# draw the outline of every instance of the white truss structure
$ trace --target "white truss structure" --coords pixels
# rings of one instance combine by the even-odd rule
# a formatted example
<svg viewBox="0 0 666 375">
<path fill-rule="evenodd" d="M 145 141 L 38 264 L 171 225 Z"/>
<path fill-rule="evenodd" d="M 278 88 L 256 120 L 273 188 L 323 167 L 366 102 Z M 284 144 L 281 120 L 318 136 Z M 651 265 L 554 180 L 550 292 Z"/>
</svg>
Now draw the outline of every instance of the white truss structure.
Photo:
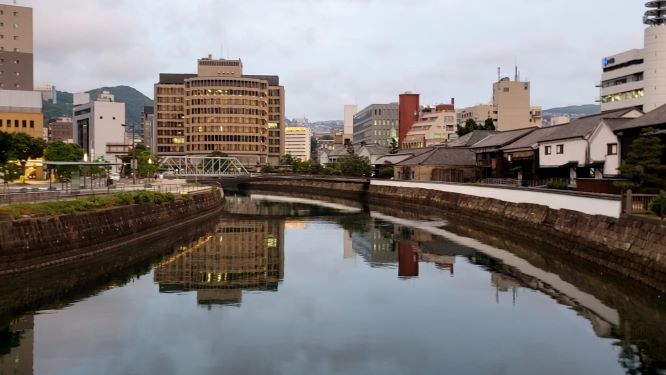
<svg viewBox="0 0 666 375">
<path fill-rule="evenodd" d="M 238 159 L 233 157 L 219 157 L 197 156 L 168 156 L 163 158 L 158 169 L 171 175 L 183 177 L 209 177 L 236 176 L 251 175 Z"/>
</svg>

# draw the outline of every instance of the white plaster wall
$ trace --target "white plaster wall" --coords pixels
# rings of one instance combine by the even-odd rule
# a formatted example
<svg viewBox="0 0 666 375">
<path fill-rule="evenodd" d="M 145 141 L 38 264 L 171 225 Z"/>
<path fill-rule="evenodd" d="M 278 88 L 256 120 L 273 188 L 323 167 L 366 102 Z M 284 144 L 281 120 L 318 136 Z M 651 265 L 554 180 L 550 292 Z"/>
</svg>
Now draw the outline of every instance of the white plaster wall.
<svg viewBox="0 0 666 375">
<path fill-rule="evenodd" d="M 566 209 L 594 215 L 600 215 L 619 218 L 621 209 L 621 204 L 620 200 L 607 199 L 572 195 L 553 192 L 543 192 L 516 188 L 515 189 L 456 184 L 436 183 L 401 181 L 372 180 L 370 184 L 378 186 L 392 186 L 418 188 L 448 192 L 495 199 L 515 203 L 529 203 L 547 206 L 553 209 Z"/>
<path fill-rule="evenodd" d="M 612 176 L 619 174 L 618 167 L 619 169 L 619 143 L 617 137 L 605 123 L 602 123 L 596 130 L 590 139 L 590 162 L 597 161 L 605 161 L 603 174 L 607 176 L 611 175 Z M 616 155 L 607 155 L 608 149 L 607 145 L 613 143 L 618 145 L 617 151 L 618 151 Z"/>
<path fill-rule="evenodd" d="M 576 161 L 581 165 L 586 163 L 587 141 L 583 139 L 573 139 L 569 140 L 564 140 L 540 143 L 539 145 L 540 161 L 540 167 L 551 167 L 560 166 L 570 162 Z M 564 154 L 557 154 L 557 147 L 556 146 L 560 144 L 564 144 Z M 545 155 L 545 146 L 552 146 L 550 155 Z"/>
<path fill-rule="evenodd" d="M 117 102 L 101 102 L 95 101 L 92 113 L 94 117 L 91 122 L 92 139 L 90 161 L 102 155 L 108 161 L 113 161 L 114 157 L 106 153 L 106 143 L 113 143 L 124 144 L 125 140 L 125 129 L 122 125 L 125 121 L 125 104 Z"/>
<path fill-rule="evenodd" d="M 645 69 L 644 73 L 645 93 L 644 112 L 648 112 L 653 110 L 666 103 L 666 25 L 646 27 L 644 39 L 645 44 L 644 53 Z"/>
</svg>

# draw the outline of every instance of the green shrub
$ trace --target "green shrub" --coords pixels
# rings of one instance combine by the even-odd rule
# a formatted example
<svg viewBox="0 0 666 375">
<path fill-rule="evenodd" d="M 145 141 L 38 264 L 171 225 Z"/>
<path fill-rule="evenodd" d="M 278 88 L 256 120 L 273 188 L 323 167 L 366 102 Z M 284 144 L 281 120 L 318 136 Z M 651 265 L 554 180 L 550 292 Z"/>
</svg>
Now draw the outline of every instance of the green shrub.
<svg viewBox="0 0 666 375">
<path fill-rule="evenodd" d="M 569 188 L 568 184 L 566 182 L 558 181 L 552 181 L 554 182 L 549 182 L 546 186 L 546 188 L 553 189 L 564 190 L 568 190 Z"/>
<path fill-rule="evenodd" d="M 265 165 L 264 165 L 260 168 L 260 172 L 263 173 L 273 173 L 277 172 L 277 169 L 271 165 L 269 164 Z"/>
<path fill-rule="evenodd" d="M 175 201 L 175 197 L 173 193 L 169 192 L 167 193 L 165 193 L 165 197 L 166 201 L 171 202 Z"/>
<path fill-rule="evenodd" d="M 158 204 L 162 204 L 165 200 L 165 198 L 163 194 L 159 193 L 154 193 L 152 197 L 152 199 L 153 203 Z"/>
<path fill-rule="evenodd" d="M 653 199 L 649 204 L 649 209 L 658 216 L 663 217 L 661 216 L 666 216 L 666 195 L 660 195 L 660 196 Z"/>
<path fill-rule="evenodd" d="M 131 193 L 123 192 L 122 193 L 118 193 L 114 195 L 116 203 L 117 204 L 124 205 L 128 205 L 133 203 L 133 196 Z"/>
<path fill-rule="evenodd" d="M 394 168 L 392 167 L 382 167 L 379 172 L 379 173 L 378 177 L 388 179 L 394 177 Z"/>
<path fill-rule="evenodd" d="M 182 192 L 180 195 L 181 199 L 185 200 L 189 199 L 189 194 L 186 192 Z"/>
</svg>

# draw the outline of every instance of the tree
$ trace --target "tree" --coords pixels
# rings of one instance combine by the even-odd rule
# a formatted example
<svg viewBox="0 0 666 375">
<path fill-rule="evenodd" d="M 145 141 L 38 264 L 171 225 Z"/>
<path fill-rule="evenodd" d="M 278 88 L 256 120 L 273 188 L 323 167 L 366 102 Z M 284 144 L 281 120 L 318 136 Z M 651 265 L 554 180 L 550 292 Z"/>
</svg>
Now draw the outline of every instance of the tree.
<svg viewBox="0 0 666 375">
<path fill-rule="evenodd" d="M 137 164 L 137 176 L 143 178 L 149 178 L 155 175 L 158 169 L 158 165 L 159 165 L 157 156 L 153 155 L 150 150 L 146 145 L 142 144 L 136 144 L 134 151 L 130 150 L 130 155 L 136 156 Z M 213 153 L 217 153 L 224 154 L 218 151 L 214 151 Z M 224 157 L 219 155 L 213 155 L 216 157 Z"/>
<path fill-rule="evenodd" d="M 10 154 L 9 156 L 9 151 L 11 144 L 11 134 L 9 133 L 0 131 L 0 164 L 4 164 L 8 161 Z"/>
<path fill-rule="evenodd" d="M 478 130 L 479 128 L 478 124 L 472 119 L 468 119 L 463 127 L 459 126 L 458 125 L 457 132 L 458 136 L 462 136 L 471 132 L 475 130 Z"/>
<path fill-rule="evenodd" d="M 398 142 L 396 138 L 391 138 L 390 145 L 390 149 L 389 153 L 391 154 L 395 154 L 399 151 L 399 147 Z"/>
<path fill-rule="evenodd" d="M 83 159 L 84 151 L 78 144 L 65 143 L 59 140 L 56 140 L 49 142 L 43 155 L 46 161 L 80 161 Z M 49 169 L 55 169 L 59 179 L 62 183 L 71 179 L 71 173 L 78 170 L 78 166 L 59 166 Z"/>
<path fill-rule="evenodd" d="M 229 157 L 229 155 L 221 151 L 217 150 L 216 150 L 212 152 L 207 156 L 212 157 Z"/>
<path fill-rule="evenodd" d="M 280 165 L 295 165 L 296 161 L 296 160 L 293 156 L 289 154 L 285 154 L 280 160 Z"/>
<path fill-rule="evenodd" d="M 10 145 L 7 153 L 9 159 L 15 159 L 20 162 L 23 173 L 25 173 L 25 165 L 27 160 L 42 157 L 47 144 L 42 138 L 36 138 L 24 133 L 10 133 Z"/>
<path fill-rule="evenodd" d="M 482 130 L 488 130 L 492 131 L 496 130 L 494 121 L 490 118 L 487 118 L 484 123 Z"/>
<path fill-rule="evenodd" d="M 347 176 L 354 176 L 358 177 L 365 176 L 369 176 L 372 174 L 373 168 L 368 158 L 355 155 L 347 155 L 349 156 L 344 156 L 338 159 L 337 166 L 342 175 Z"/>
<path fill-rule="evenodd" d="M 666 176 L 666 165 L 661 163 L 661 159 L 664 148 L 660 138 L 653 129 L 644 129 L 639 137 L 633 141 L 629 147 L 627 158 L 621 165 L 620 170 L 623 177 L 627 178 L 629 182 L 624 184 L 624 187 L 631 187 L 639 189 L 639 191 L 647 193 L 657 193 L 664 188 L 664 183 Z"/>
<path fill-rule="evenodd" d="M 0 171 L 1 177 L 6 184 L 19 178 L 22 174 L 22 170 L 21 166 L 15 163 L 11 162 L 7 162 L 0 165 Z"/>
</svg>

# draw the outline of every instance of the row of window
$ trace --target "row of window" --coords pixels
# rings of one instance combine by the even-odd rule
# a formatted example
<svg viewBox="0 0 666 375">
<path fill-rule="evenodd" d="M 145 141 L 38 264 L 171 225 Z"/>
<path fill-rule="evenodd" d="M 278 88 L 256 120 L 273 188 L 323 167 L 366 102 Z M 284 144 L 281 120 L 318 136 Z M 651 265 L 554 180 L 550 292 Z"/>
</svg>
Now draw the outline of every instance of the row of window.
<svg viewBox="0 0 666 375">
<path fill-rule="evenodd" d="M 267 149 L 266 145 L 248 144 L 191 144 L 187 146 L 187 150 L 190 151 L 215 151 L 215 150 L 227 152 L 231 152 L 235 151 L 240 152 L 247 152 L 254 151 L 252 152 L 266 151 Z"/>
<path fill-rule="evenodd" d="M 231 99 L 209 98 L 205 98 L 201 99 L 197 99 L 187 100 L 187 106 L 195 106 L 199 105 L 206 106 L 211 106 L 234 105 L 246 106 L 265 107 L 267 102 L 263 101 L 246 99 Z"/>
<path fill-rule="evenodd" d="M 187 93 L 187 96 L 212 96 L 216 95 L 235 96 L 241 96 L 260 97 L 264 98 L 267 97 L 266 93 L 262 91 L 242 90 L 236 90 L 232 89 L 228 90 L 202 90 L 192 90 Z"/>
<path fill-rule="evenodd" d="M 186 124 L 204 124 L 208 123 L 229 124 L 243 124 L 260 125 L 264 125 L 268 122 L 264 119 L 244 117 L 192 117 L 186 119 Z"/>
<path fill-rule="evenodd" d="M 187 142 L 234 142 L 257 143 L 262 142 L 263 144 L 266 140 L 265 137 L 232 134 L 226 135 L 210 135 L 199 135 L 187 136 Z"/>
<path fill-rule="evenodd" d="M 244 115 L 264 116 L 268 114 L 265 110 L 250 108 L 223 107 L 197 107 L 195 108 L 187 109 L 187 115 L 208 114 L 221 114 Z"/>
<path fill-rule="evenodd" d="M 191 133 L 199 132 L 212 133 L 221 133 L 244 134 L 262 134 L 266 133 L 265 128 L 262 127 L 252 126 L 194 126 L 192 127 L 188 127 L 188 132 Z"/>
<path fill-rule="evenodd" d="M 644 89 L 637 89 L 639 90 L 634 90 L 620 93 L 605 95 L 601 97 L 601 103 L 609 103 L 616 102 L 644 97 Z"/>
<path fill-rule="evenodd" d="M 176 95 L 183 96 L 184 94 L 184 89 L 182 86 L 172 87 L 168 87 L 158 86 L 157 90 L 157 94 L 158 96 L 165 95 Z"/>
<path fill-rule="evenodd" d="M 21 120 L 13 119 L 15 120 L 8 119 L 4 120 L 0 119 L 0 128 L 2 128 L 4 122 L 5 128 L 34 128 L 35 126 L 35 121 L 33 120 Z"/>
<path fill-rule="evenodd" d="M 607 144 L 607 155 L 617 155 L 618 150 L 617 146 L 618 147 L 617 143 L 609 143 L 611 144 Z M 560 145 L 556 145 L 556 154 L 563 154 L 564 152 L 564 145 L 562 144 L 558 144 Z M 552 153 L 552 146 L 549 145 L 544 147 L 544 151 L 545 155 L 551 155 Z"/>
<path fill-rule="evenodd" d="M 224 80 L 196 79 L 192 79 L 185 82 L 185 86 L 188 88 L 193 87 L 239 87 L 261 89 L 266 89 L 267 85 L 264 83 L 251 81 L 241 80 Z M 208 91 L 222 91 L 220 90 L 214 90 L 208 89 Z"/>
</svg>

